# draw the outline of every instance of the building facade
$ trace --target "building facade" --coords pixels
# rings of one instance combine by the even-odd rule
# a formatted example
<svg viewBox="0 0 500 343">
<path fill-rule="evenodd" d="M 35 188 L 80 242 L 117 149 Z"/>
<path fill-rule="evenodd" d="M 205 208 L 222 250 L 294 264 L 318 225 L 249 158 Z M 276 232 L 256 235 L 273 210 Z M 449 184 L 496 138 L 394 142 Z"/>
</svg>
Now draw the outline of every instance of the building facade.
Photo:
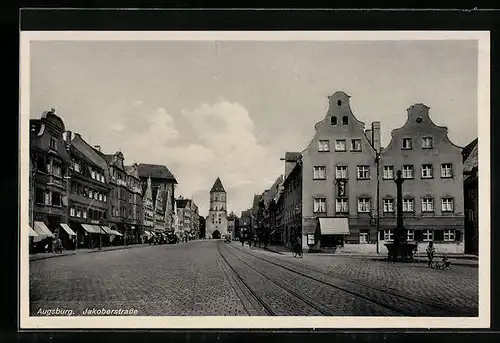
<svg viewBox="0 0 500 343">
<path fill-rule="evenodd" d="M 479 251 L 479 237 L 478 206 L 479 204 L 478 193 L 478 140 L 477 138 L 469 144 L 463 149 L 464 173 L 464 203 L 465 225 L 464 229 L 465 239 L 465 253 L 478 255 Z"/>
<path fill-rule="evenodd" d="M 309 145 L 302 153 L 302 246 L 305 251 L 311 250 L 342 247 L 347 244 L 372 243 L 377 241 L 377 229 L 372 225 L 373 209 L 377 185 L 377 152 L 380 148 L 380 122 L 374 122 L 370 130 L 365 131 L 364 124 L 355 117 L 350 106 L 350 96 L 343 92 L 337 92 L 330 96 L 328 110 L 324 119 L 315 125 L 315 134 Z"/>
<path fill-rule="evenodd" d="M 200 215 L 199 216 L 199 226 L 200 234 L 199 238 L 203 238 L 202 239 L 206 237 L 206 219 L 204 216 Z"/>
<path fill-rule="evenodd" d="M 277 208 L 276 217 L 276 230 L 281 232 L 282 244 L 289 248 L 292 248 L 294 242 L 298 237 L 302 239 L 301 227 L 302 225 L 302 163 L 300 157 L 293 158 L 293 168 L 289 171 L 280 188 L 276 203 Z M 292 163 L 290 158 L 288 163 Z"/>
<path fill-rule="evenodd" d="M 226 192 L 219 177 L 217 178 L 210 192 L 209 210 L 209 214 L 207 219 L 206 228 L 206 238 L 211 238 L 218 239 L 227 234 L 227 203 Z"/>
<path fill-rule="evenodd" d="M 52 239 L 59 236 L 64 237 L 67 233 L 61 224 L 67 224 L 68 214 L 68 190 L 70 183 L 67 177 L 69 168 L 70 160 L 66 144 L 63 138 L 65 127 L 63 120 L 55 114 L 55 109 L 41 113 L 41 119 L 30 119 L 30 158 L 33 166 L 32 183 L 32 208 L 33 228 L 38 235 L 33 240 L 35 244 L 34 251 L 43 251 L 46 245 L 50 251 L 52 247 Z"/>
<path fill-rule="evenodd" d="M 248 239 L 252 229 L 252 209 L 248 209 L 241 212 L 240 219 L 238 222 L 238 238 L 244 237 L 242 238 L 247 239 Z"/>
<path fill-rule="evenodd" d="M 151 178 L 147 177 L 146 186 L 143 190 L 142 203 L 143 201 L 143 228 L 147 238 L 151 238 L 152 234 L 151 232 L 154 232 L 154 206 L 152 192 Z"/>
<path fill-rule="evenodd" d="M 403 126 L 392 131 L 390 144 L 380 153 L 380 224 L 381 230 L 379 239 L 380 251 L 388 251 L 382 244 L 393 239 L 394 235 L 393 229 L 396 225 L 395 210 L 396 187 L 394 179 L 397 170 L 401 170 L 404 181 L 402 185 L 404 226 L 407 231 L 407 240 L 418 242 L 418 251 L 424 253 L 429 241 L 433 241 L 437 253 L 464 253 L 464 189 L 462 149 L 449 141 L 447 128 L 435 125 L 429 116 L 429 107 L 423 104 L 416 104 L 407 109 L 407 121 Z"/>
<path fill-rule="evenodd" d="M 103 226 L 108 227 L 108 202 L 110 189 L 106 174 L 107 174 L 107 164 L 103 157 L 77 133 L 65 131 L 65 139 L 70 147 L 69 151 L 71 160 L 70 175 L 70 182 L 68 224 L 76 234 L 78 248 L 92 248 L 101 247 L 110 243 L 107 232 L 100 228 Z"/>
<path fill-rule="evenodd" d="M 131 228 L 130 236 L 132 243 L 139 243 L 144 233 L 144 230 L 142 226 L 144 214 L 144 207 L 142 197 L 142 186 L 137 165 L 138 164 L 133 164 L 130 166 L 126 166 L 125 169 L 127 176 L 127 187 L 129 191 L 129 201 L 131 209 L 130 209 L 129 214 L 130 230 Z"/>
<path fill-rule="evenodd" d="M 127 184 L 127 174 L 124 165 L 124 157 L 123 152 L 119 151 L 114 154 L 101 154 L 106 161 L 108 166 L 108 176 L 110 188 L 109 203 L 108 202 L 109 214 L 109 221 L 110 229 L 120 234 L 113 238 L 115 244 L 128 244 L 130 240 L 129 235 L 132 233 L 130 215 L 132 211 L 132 206 L 130 202 L 131 193 Z"/>
<path fill-rule="evenodd" d="M 175 204 L 175 186 L 177 182 L 174 176 L 166 166 L 160 165 L 139 163 L 137 166 L 144 193 L 148 185 L 148 180 L 150 178 L 152 199 L 154 206 L 154 227 L 157 232 L 173 232 L 174 228 L 174 224 L 175 212 L 174 208 Z"/>
</svg>

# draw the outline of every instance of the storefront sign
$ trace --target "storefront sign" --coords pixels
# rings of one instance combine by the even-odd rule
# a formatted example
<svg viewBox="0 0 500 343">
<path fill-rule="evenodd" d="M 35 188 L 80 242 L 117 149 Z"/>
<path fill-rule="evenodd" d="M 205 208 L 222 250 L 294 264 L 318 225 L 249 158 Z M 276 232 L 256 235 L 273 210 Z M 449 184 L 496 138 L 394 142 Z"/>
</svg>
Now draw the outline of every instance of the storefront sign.
<svg viewBox="0 0 500 343">
<path fill-rule="evenodd" d="M 315 243 L 314 234 L 308 234 L 307 237 L 307 241 L 308 245 L 314 245 Z"/>
</svg>

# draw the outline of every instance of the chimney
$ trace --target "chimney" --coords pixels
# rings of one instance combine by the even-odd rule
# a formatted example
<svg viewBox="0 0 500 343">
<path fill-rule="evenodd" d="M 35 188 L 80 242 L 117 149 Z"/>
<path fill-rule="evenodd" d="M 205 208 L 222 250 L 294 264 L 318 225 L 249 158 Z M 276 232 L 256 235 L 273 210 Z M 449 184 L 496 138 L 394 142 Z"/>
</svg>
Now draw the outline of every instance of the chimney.
<svg viewBox="0 0 500 343">
<path fill-rule="evenodd" d="M 372 144 L 374 148 L 377 152 L 380 152 L 381 144 L 381 143 L 380 122 L 378 121 L 372 123 Z"/>
<path fill-rule="evenodd" d="M 101 152 L 101 146 L 99 145 L 95 145 L 94 147 L 97 151 Z"/>
</svg>

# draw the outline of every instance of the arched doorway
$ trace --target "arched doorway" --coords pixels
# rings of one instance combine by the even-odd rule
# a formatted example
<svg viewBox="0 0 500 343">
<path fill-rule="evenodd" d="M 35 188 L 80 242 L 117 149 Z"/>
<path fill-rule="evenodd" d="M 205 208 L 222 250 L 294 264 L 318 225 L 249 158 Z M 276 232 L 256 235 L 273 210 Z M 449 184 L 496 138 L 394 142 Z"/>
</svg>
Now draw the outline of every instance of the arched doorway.
<svg viewBox="0 0 500 343">
<path fill-rule="evenodd" d="M 215 230 L 212 235 L 212 238 L 215 239 L 220 239 L 221 237 L 221 235 L 219 231 L 217 230 Z"/>
</svg>

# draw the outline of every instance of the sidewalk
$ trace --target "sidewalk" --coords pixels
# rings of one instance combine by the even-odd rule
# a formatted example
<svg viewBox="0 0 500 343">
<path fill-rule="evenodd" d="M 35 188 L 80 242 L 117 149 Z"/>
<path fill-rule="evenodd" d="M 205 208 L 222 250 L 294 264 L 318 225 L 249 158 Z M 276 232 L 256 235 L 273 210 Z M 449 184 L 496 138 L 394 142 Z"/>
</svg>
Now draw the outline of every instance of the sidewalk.
<svg viewBox="0 0 500 343">
<path fill-rule="evenodd" d="M 337 252 L 335 253 L 308 253 L 309 256 L 329 256 L 344 257 L 377 259 L 382 260 L 386 259 L 387 255 L 382 253 L 378 254 L 374 253 L 366 254 L 361 254 L 342 252 Z M 448 254 L 448 257 L 452 265 L 478 267 L 478 256 L 474 255 L 458 254 Z M 292 255 L 293 253 L 291 250 L 283 246 L 269 245 L 265 248 L 251 247 L 254 248 L 261 249 L 276 253 L 283 255 Z M 415 257 L 418 264 L 419 263 L 427 263 L 427 257 L 420 254 Z"/>
<path fill-rule="evenodd" d="M 89 249 L 67 250 L 63 250 L 62 254 L 44 253 L 30 254 L 29 260 L 32 261 L 50 258 L 66 256 L 80 254 L 84 254 L 101 252 L 117 250 L 145 247 L 150 246 L 149 244 L 134 244 L 132 245 L 123 246 L 119 246 L 103 247 L 101 251 L 97 248 Z M 155 245 L 150 245 L 153 246 Z"/>
</svg>

